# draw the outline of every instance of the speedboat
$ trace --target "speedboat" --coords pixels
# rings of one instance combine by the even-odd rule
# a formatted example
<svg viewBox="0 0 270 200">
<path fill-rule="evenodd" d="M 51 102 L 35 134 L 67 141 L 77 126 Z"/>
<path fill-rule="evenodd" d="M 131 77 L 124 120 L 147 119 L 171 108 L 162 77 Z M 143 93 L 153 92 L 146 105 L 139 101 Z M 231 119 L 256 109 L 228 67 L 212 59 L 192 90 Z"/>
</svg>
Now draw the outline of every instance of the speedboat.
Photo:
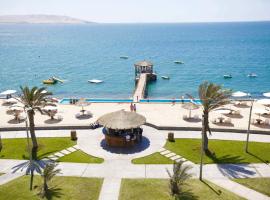
<svg viewBox="0 0 270 200">
<path fill-rule="evenodd" d="M 226 79 L 232 78 L 232 75 L 230 74 L 226 74 L 222 76 Z"/>
<path fill-rule="evenodd" d="M 128 59 L 130 57 L 126 56 L 120 56 L 121 59 Z"/>
<path fill-rule="evenodd" d="M 88 80 L 89 83 L 95 83 L 96 84 L 104 82 L 102 81 L 104 80 L 93 79 L 92 80 Z"/>
<path fill-rule="evenodd" d="M 184 64 L 184 62 L 180 61 L 174 61 L 175 64 Z"/>
<path fill-rule="evenodd" d="M 251 73 L 247 75 L 248 77 L 253 78 L 257 77 L 257 74 L 253 73 Z"/>
<path fill-rule="evenodd" d="M 168 76 L 161 76 L 162 79 L 169 80 L 171 78 Z"/>
</svg>

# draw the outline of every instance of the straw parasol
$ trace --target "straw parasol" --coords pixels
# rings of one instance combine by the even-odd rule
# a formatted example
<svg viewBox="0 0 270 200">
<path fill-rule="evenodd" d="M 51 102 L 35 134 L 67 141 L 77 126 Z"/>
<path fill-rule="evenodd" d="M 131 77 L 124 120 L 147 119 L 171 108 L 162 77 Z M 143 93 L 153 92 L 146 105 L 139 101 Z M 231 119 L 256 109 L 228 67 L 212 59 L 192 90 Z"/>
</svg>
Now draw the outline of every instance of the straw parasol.
<svg viewBox="0 0 270 200">
<path fill-rule="evenodd" d="M 195 110 L 199 108 L 199 106 L 193 103 L 189 102 L 190 103 L 186 103 L 182 105 L 182 109 L 183 108 L 187 110 L 189 110 L 189 118 L 191 118 L 191 110 Z"/>
<path fill-rule="evenodd" d="M 229 114 L 233 111 L 231 109 L 227 108 L 220 108 L 213 111 L 220 114 Z"/>
<path fill-rule="evenodd" d="M 122 110 L 118 111 L 106 114 L 100 117 L 97 121 L 100 124 L 107 128 L 114 129 L 122 130 L 127 129 L 137 128 L 142 125 L 146 123 L 146 118 L 143 116 L 134 112 L 124 111 L 125 110 Z"/>
</svg>

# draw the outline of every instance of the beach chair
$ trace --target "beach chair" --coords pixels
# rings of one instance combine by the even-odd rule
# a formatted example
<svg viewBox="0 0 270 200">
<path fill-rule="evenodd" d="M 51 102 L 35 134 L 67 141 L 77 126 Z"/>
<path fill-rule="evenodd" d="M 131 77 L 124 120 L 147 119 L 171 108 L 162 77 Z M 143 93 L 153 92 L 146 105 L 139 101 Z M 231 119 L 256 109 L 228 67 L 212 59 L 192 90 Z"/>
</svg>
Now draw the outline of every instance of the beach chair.
<svg viewBox="0 0 270 200">
<path fill-rule="evenodd" d="M 194 114 L 194 119 L 197 120 L 201 119 L 198 117 L 200 116 L 196 114 L 195 116 Z"/>
<path fill-rule="evenodd" d="M 226 118 L 224 122 L 227 124 L 231 124 L 232 122 L 231 123 L 231 118 Z"/>
<path fill-rule="evenodd" d="M 241 111 L 239 110 L 237 110 L 233 112 L 235 113 L 233 114 L 237 115 L 241 115 Z"/>
<path fill-rule="evenodd" d="M 188 118 L 187 115 L 183 115 L 183 119 L 186 120 Z"/>
<path fill-rule="evenodd" d="M 218 122 L 216 118 L 211 121 L 213 124 L 217 124 Z"/>
<path fill-rule="evenodd" d="M 87 111 L 86 114 L 90 116 L 92 116 L 93 115 L 91 111 Z"/>
<path fill-rule="evenodd" d="M 265 124 L 266 125 L 270 125 L 270 120 L 269 119 L 265 119 L 264 125 Z"/>
<path fill-rule="evenodd" d="M 18 121 L 20 122 L 26 120 L 26 114 L 25 113 L 21 113 L 18 117 Z"/>
<path fill-rule="evenodd" d="M 256 119 L 252 118 L 251 120 L 251 124 L 256 124 Z"/>
<path fill-rule="evenodd" d="M 59 115 L 56 115 L 56 119 L 59 121 L 62 121 L 63 120 L 63 116 Z"/>
</svg>

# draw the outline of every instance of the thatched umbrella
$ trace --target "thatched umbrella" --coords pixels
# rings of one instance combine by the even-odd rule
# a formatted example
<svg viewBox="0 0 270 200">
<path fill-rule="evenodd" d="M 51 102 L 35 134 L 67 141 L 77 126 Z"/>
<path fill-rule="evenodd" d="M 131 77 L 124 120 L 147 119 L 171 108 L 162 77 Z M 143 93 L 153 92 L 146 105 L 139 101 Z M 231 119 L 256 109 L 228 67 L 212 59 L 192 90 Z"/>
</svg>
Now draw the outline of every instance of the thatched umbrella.
<svg viewBox="0 0 270 200">
<path fill-rule="evenodd" d="M 81 98 L 76 104 L 76 105 L 81 107 L 81 110 L 84 116 L 85 109 L 84 111 L 84 107 L 91 105 L 89 104 L 91 103 L 87 102 L 85 98 Z"/>
<path fill-rule="evenodd" d="M 97 121 L 100 125 L 102 125 L 107 128 L 121 130 L 137 128 L 142 125 L 146 123 L 146 118 L 143 116 L 134 112 L 124 111 L 125 110 L 121 110 L 119 111 L 118 111 L 106 114 L 100 117 Z"/>
<path fill-rule="evenodd" d="M 199 108 L 199 106 L 193 103 L 189 102 L 190 103 L 186 103 L 182 105 L 182 109 L 183 108 L 187 110 L 189 110 L 189 118 L 191 118 L 191 110 L 195 110 Z"/>
</svg>

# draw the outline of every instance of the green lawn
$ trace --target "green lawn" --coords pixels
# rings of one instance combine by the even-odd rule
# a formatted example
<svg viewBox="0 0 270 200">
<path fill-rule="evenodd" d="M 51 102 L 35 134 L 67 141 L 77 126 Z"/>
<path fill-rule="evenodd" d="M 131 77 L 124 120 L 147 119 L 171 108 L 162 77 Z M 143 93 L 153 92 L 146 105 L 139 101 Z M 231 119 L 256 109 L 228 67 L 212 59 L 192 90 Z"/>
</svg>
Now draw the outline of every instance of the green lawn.
<svg viewBox="0 0 270 200">
<path fill-rule="evenodd" d="M 0 158 L 3 159 L 28 159 L 28 153 L 27 140 L 25 139 L 2 139 L 3 147 L 3 148 L 0 154 Z M 38 155 L 39 159 L 43 158 L 49 155 L 62 150 L 71 146 L 76 145 L 76 142 L 71 140 L 67 137 L 68 138 L 38 138 L 39 149 L 38 150 Z"/>
<path fill-rule="evenodd" d="M 217 140 L 209 140 L 209 148 L 212 153 L 213 154 L 204 156 L 204 163 L 255 163 L 270 162 L 270 154 L 264 152 L 270 152 L 270 143 L 266 143 L 252 142 L 249 143 L 249 153 L 245 153 L 244 149 L 245 145 L 245 142 L 239 141 Z M 166 142 L 165 148 L 193 162 L 198 163 L 200 162 L 200 156 L 201 140 L 197 139 L 176 139 L 175 142 Z"/>
<path fill-rule="evenodd" d="M 246 186 L 250 188 L 266 195 L 270 196 L 270 178 L 247 178 L 243 179 L 233 179 L 237 182 Z"/>
<path fill-rule="evenodd" d="M 160 153 L 156 153 L 143 157 L 135 159 L 132 160 L 132 163 L 135 164 L 173 164 L 173 161 L 166 157 L 161 155 Z"/>
<path fill-rule="evenodd" d="M 60 158 L 58 161 L 61 162 L 67 162 L 84 163 L 100 163 L 104 162 L 104 159 L 92 156 L 85 153 L 79 150 L 77 151 L 76 151 L 72 153 Z"/>
<path fill-rule="evenodd" d="M 119 200 L 174 200 L 169 196 L 168 180 L 164 179 L 122 179 L 121 187 L 120 196 Z M 188 185 L 184 187 L 184 191 L 189 192 L 190 195 L 189 198 L 184 198 L 190 200 L 194 199 L 199 200 L 216 200 L 220 199 L 225 200 L 239 200 L 243 198 L 237 196 L 232 193 L 213 184 L 208 182 L 202 182 L 198 180 L 187 180 Z"/>
<path fill-rule="evenodd" d="M 47 199 L 51 199 L 52 200 L 56 199 L 67 200 L 98 200 L 99 194 L 102 185 L 103 179 L 93 178 L 69 177 L 55 177 L 52 182 L 49 186 L 51 187 L 51 192 Z M 35 176 L 34 183 L 35 189 L 32 191 L 29 190 L 29 176 L 24 176 L 8 183 L 4 185 L 0 186 L 0 195 L 1 199 L 10 200 L 37 200 L 42 199 L 37 195 L 39 191 L 38 187 L 42 184 L 40 176 Z"/>
</svg>

